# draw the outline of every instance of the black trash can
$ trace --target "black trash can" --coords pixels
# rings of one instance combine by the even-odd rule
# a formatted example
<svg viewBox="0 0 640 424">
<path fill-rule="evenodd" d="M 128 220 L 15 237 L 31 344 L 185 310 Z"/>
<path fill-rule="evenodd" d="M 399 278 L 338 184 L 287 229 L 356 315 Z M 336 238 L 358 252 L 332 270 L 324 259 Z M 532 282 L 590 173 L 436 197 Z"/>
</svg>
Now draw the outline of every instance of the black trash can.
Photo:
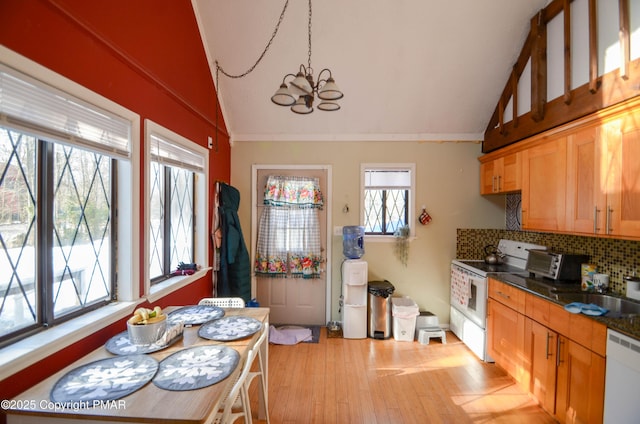
<svg viewBox="0 0 640 424">
<path fill-rule="evenodd" d="M 395 288 L 388 280 L 382 281 L 372 281 L 368 282 L 368 337 L 376 339 L 386 339 L 391 337 L 392 322 L 391 317 L 391 298 Z"/>
</svg>

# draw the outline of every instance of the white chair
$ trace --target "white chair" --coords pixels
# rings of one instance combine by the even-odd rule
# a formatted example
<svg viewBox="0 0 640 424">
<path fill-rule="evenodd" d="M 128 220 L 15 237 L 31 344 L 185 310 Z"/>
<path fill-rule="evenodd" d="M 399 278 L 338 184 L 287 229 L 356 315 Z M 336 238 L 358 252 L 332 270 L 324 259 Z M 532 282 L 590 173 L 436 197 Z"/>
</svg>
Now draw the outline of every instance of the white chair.
<svg viewBox="0 0 640 424">
<path fill-rule="evenodd" d="M 239 363 L 237 369 L 227 378 L 234 379 L 228 390 L 224 393 L 212 423 L 221 424 L 234 423 L 238 418 L 243 417 L 245 423 L 251 423 L 251 415 L 248 400 L 245 403 L 244 394 L 241 392 L 248 374 L 255 355 L 254 348 L 248 352 L 246 360 Z"/>
<path fill-rule="evenodd" d="M 204 298 L 199 301 L 198 305 L 216 306 L 226 308 L 241 308 L 245 307 L 245 303 L 243 299 L 238 297 L 220 297 L 218 298 Z"/>
<path fill-rule="evenodd" d="M 253 350 L 257 352 L 258 360 L 258 369 L 255 371 L 250 371 L 247 376 L 243 385 L 242 391 L 244 399 L 246 399 L 247 404 L 249 404 L 249 395 L 248 393 L 250 385 L 254 378 L 259 377 L 258 385 L 258 392 L 261 397 L 262 405 L 264 405 L 264 412 L 267 423 L 270 423 L 268 411 L 268 390 L 267 371 L 266 373 L 268 359 L 267 355 L 263 355 L 262 348 L 268 345 L 269 324 L 266 322 L 263 327 L 261 334 L 256 342 Z M 249 418 L 246 422 L 251 423 L 252 421 L 250 405 L 247 409 Z M 255 360 L 255 352 L 253 356 Z"/>
</svg>

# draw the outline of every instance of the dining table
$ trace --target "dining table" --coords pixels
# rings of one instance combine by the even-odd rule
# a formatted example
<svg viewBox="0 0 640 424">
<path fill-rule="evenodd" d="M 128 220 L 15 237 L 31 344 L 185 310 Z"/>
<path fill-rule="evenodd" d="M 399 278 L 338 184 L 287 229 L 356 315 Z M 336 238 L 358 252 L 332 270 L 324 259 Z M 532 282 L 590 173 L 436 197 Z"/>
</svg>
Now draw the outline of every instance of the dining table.
<svg viewBox="0 0 640 424">
<path fill-rule="evenodd" d="M 131 393 L 118 399 L 71 403 L 52 400 L 52 394 L 56 386 L 75 370 L 84 368 L 97 361 L 127 359 L 127 355 L 117 355 L 111 352 L 106 344 L 98 348 L 51 376 L 33 386 L 10 401 L 10 407 L 4 410 L 8 424 L 23 423 L 148 423 L 170 423 L 199 424 L 212 422 L 225 395 L 236 380 L 233 376 L 240 372 L 243 360 L 254 347 L 263 331 L 269 332 L 269 308 L 259 307 L 247 307 L 243 308 L 221 308 L 225 317 L 251 318 L 262 323 L 260 330 L 249 336 L 227 341 L 215 340 L 202 337 L 201 328 L 209 323 L 200 323 L 195 325 L 185 324 L 181 335 L 165 348 L 138 356 L 145 360 L 153 359 L 160 364 L 169 357 L 176 357 L 177 352 L 197 351 L 199 347 L 217 346 L 229 352 L 229 347 L 237 352 L 238 363 L 231 374 L 217 383 L 190 390 L 174 390 L 160 387 L 154 382 L 150 381 Z M 268 339 L 260 345 L 261 352 L 264 362 L 263 377 L 268 384 Z M 260 396 L 258 417 L 264 419 L 268 406 Z M 186 307 L 175 306 L 164 309 L 171 319 L 171 313 Z"/>
</svg>

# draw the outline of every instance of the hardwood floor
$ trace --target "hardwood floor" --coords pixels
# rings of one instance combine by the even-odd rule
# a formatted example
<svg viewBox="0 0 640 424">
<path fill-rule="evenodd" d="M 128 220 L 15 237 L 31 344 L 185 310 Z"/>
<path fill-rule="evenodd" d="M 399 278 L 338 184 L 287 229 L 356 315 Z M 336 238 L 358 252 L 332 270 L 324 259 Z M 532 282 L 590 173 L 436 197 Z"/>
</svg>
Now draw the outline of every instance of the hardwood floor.
<svg viewBox="0 0 640 424">
<path fill-rule="evenodd" d="M 500 369 L 493 364 L 484 363 L 477 359 L 470 350 L 451 333 L 447 331 L 447 344 L 442 345 L 438 339 L 432 339 L 430 345 L 422 345 L 417 342 L 401 342 L 390 340 L 326 338 L 326 328 L 322 328 L 319 344 L 302 343 L 292 346 L 270 344 L 269 357 L 269 410 L 271 423 L 493 423 L 554 423 L 553 418 L 545 412 Z M 250 392 L 254 422 L 266 423 L 257 419 L 257 391 L 253 382 Z"/>
</svg>

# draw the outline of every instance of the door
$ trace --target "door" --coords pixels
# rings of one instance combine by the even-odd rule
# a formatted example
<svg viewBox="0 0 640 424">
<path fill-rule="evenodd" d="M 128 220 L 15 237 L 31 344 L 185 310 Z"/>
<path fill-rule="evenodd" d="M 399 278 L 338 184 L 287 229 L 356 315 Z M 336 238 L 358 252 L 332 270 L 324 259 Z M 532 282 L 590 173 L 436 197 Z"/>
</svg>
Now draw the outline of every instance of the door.
<svg viewBox="0 0 640 424">
<path fill-rule="evenodd" d="M 311 166 L 307 167 L 293 166 L 289 167 L 284 166 L 253 165 L 253 192 L 252 235 L 252 258 L 255 258 L 258 224 L 259 219 L 265 207 L 263 203 L 266 180 L 269 175 L 309 177 L 319 178 L 321 192 L 324 198 L 324 207 L 318 211 L 321 237 L 321 253 L 324 260 L 320 277 L 310 279 L 289 277 L 285 278 L 270 278 L 253 275 L 256 297 L 261 306 L 270 307 L 270 322 L 277 324 L 324 325 L 330 318 L 330 285 L 327 281 L 327 275 L 330 275 L 329 262 L 330 255 L 327 248 L 329 221 L 328 223 L 330 170 L 329 166 Z"/>
<path fill-rule="evenodd" d="M 566 137 L 546 141 L 539 145 L 530 148 L 522 152 L 523 167 L 522 172 L 522 229 L 538 230 L 561 231 L 565 229 L 566 180 Z"/>
</svg>

